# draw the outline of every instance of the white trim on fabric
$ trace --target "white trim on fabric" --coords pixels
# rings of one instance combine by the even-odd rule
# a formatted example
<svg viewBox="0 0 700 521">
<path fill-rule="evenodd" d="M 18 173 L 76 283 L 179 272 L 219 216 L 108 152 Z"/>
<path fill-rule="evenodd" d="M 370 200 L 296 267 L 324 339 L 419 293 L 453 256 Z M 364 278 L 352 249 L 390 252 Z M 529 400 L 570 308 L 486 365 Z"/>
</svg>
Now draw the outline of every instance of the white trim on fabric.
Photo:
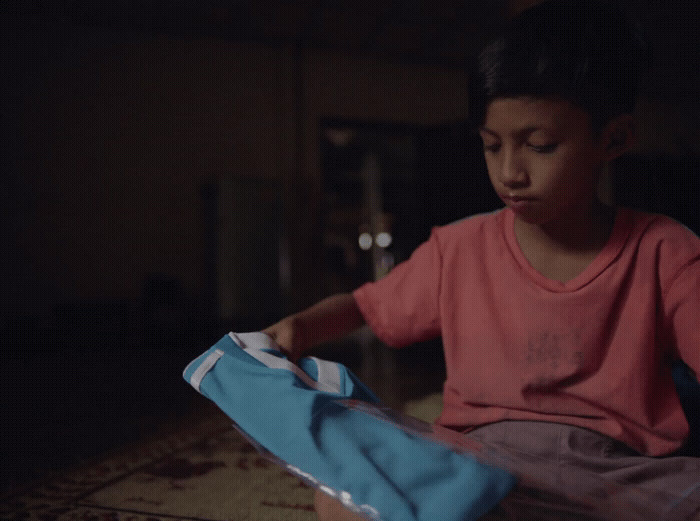
<svg viewBox="0 0 700 521">
<path fill-rule="evenodd" d="M 199 360 L 199 357 L 198 357 L 189 362 L 189 363 L 186 367 L 183 372 L 183 379 L 184 377 L 187 381 L 186 375 L 190 368 L 197 364 Z"/>
<path fill-rule="evenodd" d="M 336 363 L 311 358 L 316 362 L 319 372 L 319 381 L 315 381 L 296 365 L 287 359 L 276 356 L 262 350 L 267 349 L 282 351 L 269 335 L 262 333 L 236 333 L 230 332 L 229 336 L 247 353 L 269 368 L 286 370 L 294 373 L 306 386 L 319 391 L 340 394 L 340 371 Z"/>
<path fill-rule="evenodd" d="M 217 348 L 214 352 L 210 353 L 196 370 L 195 370 L 190 379 L 191 384 L 201 395 L 200 386 L 201 382 L 204 377 L 214 366 L 223 355 L 225 352 Z"/>
<path fill-rule="evenodd" d="M 308 357 L 316 363 L 318 371 L 318 381 L 335 389 L 335 393 L 341 394 L 341 379 L 339 367 L 337 363 L 319 359 L 315 357 Z"/>
</svg>

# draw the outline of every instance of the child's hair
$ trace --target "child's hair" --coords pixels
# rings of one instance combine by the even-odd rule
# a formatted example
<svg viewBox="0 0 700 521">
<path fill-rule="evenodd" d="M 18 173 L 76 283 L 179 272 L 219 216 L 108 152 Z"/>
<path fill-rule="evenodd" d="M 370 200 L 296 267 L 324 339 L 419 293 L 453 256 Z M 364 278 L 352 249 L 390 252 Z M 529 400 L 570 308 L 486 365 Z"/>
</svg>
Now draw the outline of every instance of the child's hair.
<svg viewBox="0 0 700 521">
<path fill-rule="evenodd" d="M 648 49 L 636 29 L 624 14 L 610 2 L 587 0 L 577 2 L 552 0 L 540 3 L 513 18 L 500 36 L 485 47 L 470 75 L 470 120 L 475 127 L 482 126 L 488 104 L 494 99 L 527 96 L 535 98 L 553 97 L 566 99 L 590 114 L 593 131 L 598 132 L 615 116 L 633 111 L 638 87 L 638 68 Z"/>
</svg>

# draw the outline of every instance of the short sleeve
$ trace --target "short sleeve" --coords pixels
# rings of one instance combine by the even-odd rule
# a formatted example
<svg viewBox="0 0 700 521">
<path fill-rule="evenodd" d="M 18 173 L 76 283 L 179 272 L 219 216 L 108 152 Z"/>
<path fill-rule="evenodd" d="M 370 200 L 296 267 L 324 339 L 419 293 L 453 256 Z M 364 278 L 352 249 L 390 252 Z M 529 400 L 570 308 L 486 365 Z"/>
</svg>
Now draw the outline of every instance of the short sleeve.
<svg viewBox="0 0 700 521">
<path fill-rule="evenodd" d="M 440 317 L 439 302 L 442 262 L 438 238 L 434 230 L 429 239 L 415 250 L 409 259 L 398 265 L 386 276 L 379 281 L 366 283 L 353 293 L 355 300 L 367 323 L 380 340 L 392 347 L 400 347 L 439 336 L 440 332 Z"/>
</svg>

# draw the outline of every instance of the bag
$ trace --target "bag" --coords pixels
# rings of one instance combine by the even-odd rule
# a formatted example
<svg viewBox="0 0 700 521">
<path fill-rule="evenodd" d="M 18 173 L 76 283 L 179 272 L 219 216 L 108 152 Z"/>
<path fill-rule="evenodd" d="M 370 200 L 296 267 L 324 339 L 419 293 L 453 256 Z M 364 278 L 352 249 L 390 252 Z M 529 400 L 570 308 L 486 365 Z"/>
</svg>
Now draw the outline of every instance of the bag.
<svg viewBox="0 0 700 521">
<path fill-rule="evenodd" d="M 456 452 L 396 422 L 392 414 L 364 384 L 343 365 L 308 357 L 300 360 L 298 366 L 289 361 L 270 337 L 262 333 L 230 333 L 188 365 L 182 376 L 199 392 L 216 403 L 259 450 L 274 455 L 274 460 L 305 479 L 308 483 L 339 499 L 347 508 L 373 519 L 392 521 L 453 521 L 475 520 L 493 508 L 515 486 L 516 478 L 508 471 L 485 464 L 466 454 Z"/>
</svg>

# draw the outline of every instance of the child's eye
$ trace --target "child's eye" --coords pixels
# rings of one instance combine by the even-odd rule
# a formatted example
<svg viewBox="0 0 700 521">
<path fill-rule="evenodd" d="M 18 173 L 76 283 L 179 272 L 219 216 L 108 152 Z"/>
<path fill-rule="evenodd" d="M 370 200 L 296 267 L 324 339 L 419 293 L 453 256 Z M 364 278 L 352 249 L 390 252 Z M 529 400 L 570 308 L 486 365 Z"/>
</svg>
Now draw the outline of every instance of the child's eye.
<svg viewBox="0 0 700 521">
<path fill-rule="evenodd" d="M 500 149 L 500 145 L 498 144 L 493 144 L 491 145 L 486 145 L 484 146 L 484 150 L 492 153 L 496 153 Z"/>
<path fill-rule="evenodd" d="M 557 143 L 553 143 L 549 144 L 536 146 L 538 145 L 529 145 L 531 149 L 538 153 L 547 154 L 547 153 L 551 153 L 555 151 L 558 145 Z"/>
</svg>

